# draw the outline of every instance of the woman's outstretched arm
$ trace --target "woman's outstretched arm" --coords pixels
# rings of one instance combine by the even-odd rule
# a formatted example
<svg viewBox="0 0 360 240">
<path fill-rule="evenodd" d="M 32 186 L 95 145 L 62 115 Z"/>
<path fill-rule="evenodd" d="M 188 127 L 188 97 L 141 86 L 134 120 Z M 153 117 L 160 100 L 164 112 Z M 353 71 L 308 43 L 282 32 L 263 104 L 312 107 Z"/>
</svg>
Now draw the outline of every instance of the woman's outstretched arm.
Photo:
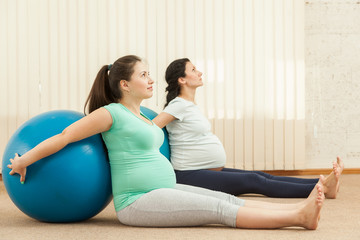
<svg viewBox="0 0 360 240">
<path fill-rule="evenodd" d="M 175 117 L 167 113 L 163 112 L 160 113 L 160 114 L 155 117 L 152 121 L 160 128 L 162 128 L 164 127 L 168 124 L 176 119 Z"/>
<path fill-rule="evenodd" d="M 16 153 L 14 159 L 10 159 L 11 164 L 8 165 L 8 168 L 12 169 L 10 172 L 11 176 L 16 173 L 20 175 L 20 181 L 23 182 L 25 181 L 26 167 L 39 160 L 57 152 L 64 148 L 64 147 L 70 143 L 75 142 L 99 133 L 109 130 L 112 124 L 112 118 L 109 112 L 104 108 L 99 108 L 90 114 L 75 122 L 62 131 L 63 132 L 47 139 L 40 143 L 35 147 L 20 157 Z"/>
</svg>

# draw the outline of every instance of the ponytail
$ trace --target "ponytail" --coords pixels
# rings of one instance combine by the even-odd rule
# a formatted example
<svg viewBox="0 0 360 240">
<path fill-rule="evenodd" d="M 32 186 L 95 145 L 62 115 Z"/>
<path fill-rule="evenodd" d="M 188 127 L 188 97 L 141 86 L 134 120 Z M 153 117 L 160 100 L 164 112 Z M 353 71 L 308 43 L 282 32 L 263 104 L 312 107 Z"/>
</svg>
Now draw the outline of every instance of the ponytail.
<svg viewBox="0 0 360 240">
<path fill-rule="evenodd" d="M 90 113 L 100 107 L 107 105 L 111 103 L 116 102 L 116 97 L 112 94 L 109 83 L 108 69 L 108 65 L 104 65 L 100 70 L 97 75 L 91 89 L 88 97 L 85 103 L 84 112 L 86 112 L 86 108 L 88 104 L 88 112 Z"/>
<path fill-rule="evenodd" d="M 180 85 L 178 81 L 179 77 L 185 77 L 185 73 L 186 63 L 191 61 L 187 58 L 181 58 L 183 59 L 178 59 L 172 62 L 167 68 L 165 74 L 165 79 L 168 85 L 166 88 L 167 93 L 166 100 L 167 101 L 164 107 L 165 107 L 175 98 L 180 94 Z"/>
<path fill-rule="evenodd" d="M 113 103 L 117 103 L 122 97 L 122 93 L 119 84 L 121 80 L 130 81 L 131 76 L 133 73 L 135 64 L 142 61 L 142 59 L 136 56 L 132 55 L 128 55 L 118 59 L 113 64 L 105 65 L 101 68 L 96 77 L 84 106 L 84 112 L 86 115 L 86 109 L 88 106 L 88 114 L 95 110 L 106 105 Z"/>
</svg>

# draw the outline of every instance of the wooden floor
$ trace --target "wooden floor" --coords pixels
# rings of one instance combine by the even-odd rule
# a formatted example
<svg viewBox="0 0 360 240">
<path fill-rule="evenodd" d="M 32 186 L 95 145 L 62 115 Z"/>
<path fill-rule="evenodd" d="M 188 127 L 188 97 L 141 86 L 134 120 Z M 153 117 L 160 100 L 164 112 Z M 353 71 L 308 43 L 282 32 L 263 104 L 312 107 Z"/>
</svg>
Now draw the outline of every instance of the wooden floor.
<svg viewBox="0 0 360 240">
<path fill-rule="evenodd" d="M 19 239 L 23 240 L 30 239 L 65 239 L 69 240 L 76 239 L 197 239 L 239 239 L 244 240 L 248 239 L 255 240 L 289 240 L 287 239 L 296 240 L 301 239 L 312 240 L 345 240 L 360 239 L 360 175 L 350 174 L 342 175 L 340 190 L 337 200 L 325 200 L 318 229 L 314 231 L 305 230 L 300 228 L 292 228 L 273 230 L 258 230 L 234 229 L 218 225 L 212 225 L 199 227 L 177 228 L 141 228 L 125 226 L 118 222 L 112 203 L 99 214 L 93 218 L 84 222 L 67 224 L 52 224 L 40 222 L 28 217 L 16 208 L 9 198 L 7 194 L 2 181 L 0 181 L 0 239 Z M 240 198 L 283 203 L 292 203 L 300 201 L 302 199 L 275 199 L 252 195 L 247 195 Z"/>
</svg>

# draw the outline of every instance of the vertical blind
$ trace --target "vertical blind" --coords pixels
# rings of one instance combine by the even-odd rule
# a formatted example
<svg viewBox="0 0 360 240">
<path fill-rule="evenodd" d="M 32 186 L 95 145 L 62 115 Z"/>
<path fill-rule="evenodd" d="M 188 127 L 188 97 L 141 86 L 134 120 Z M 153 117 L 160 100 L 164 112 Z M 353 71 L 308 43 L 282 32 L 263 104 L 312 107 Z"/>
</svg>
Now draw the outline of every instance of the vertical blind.
<svg viewBox="0 0 360 240">
<path fill-rule="evenodd" d="M 30 118 L 40 113 L 56 109 L 68 109 L 81 111 L 94 79 L 102 65 L 110 64 L 123 55 L 134 54 L 145 58 L 149 64 L 151 75 L 155 81 L 154 96 L 150 99 L 142 104 L 160 113 L 166 100 L 164 73 L 168 64 L 177 58 L 188 57 L 203 74 L 204 86 L 197 91 L 197 103 L 211 122 L 215 133 L 224 144 L 227 155 L 227 166 L 245 169 L 299 169 L 305 167 L 304 58 L 304 2 L 300 0 L 30 0 L 0 0 L 0 153 L 4 151 L 7 141 L 19 126 Z"/>
</svg>

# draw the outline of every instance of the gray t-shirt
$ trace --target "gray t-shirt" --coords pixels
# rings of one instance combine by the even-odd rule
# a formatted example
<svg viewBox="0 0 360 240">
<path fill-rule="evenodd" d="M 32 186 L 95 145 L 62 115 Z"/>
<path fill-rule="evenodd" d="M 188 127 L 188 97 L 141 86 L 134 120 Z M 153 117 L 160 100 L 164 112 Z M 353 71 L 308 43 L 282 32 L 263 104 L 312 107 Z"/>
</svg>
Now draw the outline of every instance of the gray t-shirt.
<svg viewBox="0 0 360 240">
<path fill-rule="evenodd" d="M 169 134 L 169 142 L 171 150 L 171 162 L 175 170 L 193 170 L 214 168 L 223 167 L 226 162 L 226 155 L 223 146 L 218 137 L 211 132 L 211 125 L 207 118 L 202 114 L 200 108 L 192 102 L 178 97 L 170 102 L 163 112 L 165 112 L 175 117 L 176 119 L 168 124 L 166 128 Z"/>
</svg>

